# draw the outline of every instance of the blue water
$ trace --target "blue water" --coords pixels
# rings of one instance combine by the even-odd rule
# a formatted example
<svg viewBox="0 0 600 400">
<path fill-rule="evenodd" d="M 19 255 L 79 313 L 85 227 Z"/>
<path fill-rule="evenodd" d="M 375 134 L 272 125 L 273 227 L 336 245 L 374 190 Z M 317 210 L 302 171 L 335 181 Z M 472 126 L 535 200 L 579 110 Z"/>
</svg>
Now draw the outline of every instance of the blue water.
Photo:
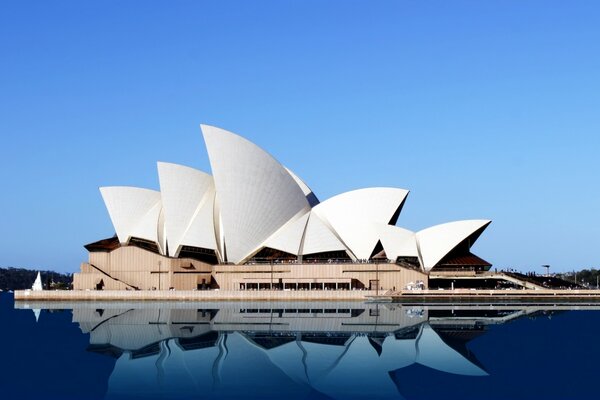
<svg viewBox="0 0 600 400">
<path fill-rule="evenodd" d="M 312 399 L 567 399 L 598 398 L 597 377 L 600 371 L 600 312 L 592 310 L 564 310 L 559 307 L 474 306 L 408 306 L 353 303 L 129 303 L 16 304 L 10 294 L 0 293 L 0 336 L 2 340 L 0 384 L 0 396 L 4 399 L 197 399 L 201 398 Z M 38 322 L 32 309 L 40 309 Z"/>
</svg>

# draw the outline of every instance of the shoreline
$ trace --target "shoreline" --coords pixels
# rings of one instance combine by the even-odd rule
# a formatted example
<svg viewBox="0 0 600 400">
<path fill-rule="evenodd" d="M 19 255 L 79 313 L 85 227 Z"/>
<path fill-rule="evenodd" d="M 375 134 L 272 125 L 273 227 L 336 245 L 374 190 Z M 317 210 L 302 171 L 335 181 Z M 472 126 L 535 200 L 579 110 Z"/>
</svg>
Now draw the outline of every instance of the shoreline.
<svg viewBox="0 0 600 400">
<path fill-rule="evenodd" d="M 372 296 L 368 296 L 368 300 L 376 302 L 389 302 L 405 304 L 416 303 L 422 304 L 427 303 L 501 303 L 520 304 L 543 303 L 547 304 L 568 303 L 578 304 L 583 303 L 600 303 L 600 290 L 542 289 L 513 289 L 509 290 L 465 289 L 456 289 L 454 290 L 435 290 L 401 291 Z"/>
<path fill-rule="evenodd" d="M 212 301 L 216 302 L 223 301 L 366 301 L 386 303 L 466 303 L 481 302 L 486 303 L 501 302 L 518 302 L 529 303 L 534 302 L 557 303 L 563 302 L 574 303 L 600 303 L 600 290 L 568 290 L 563 289 L 527 290 L 480 290 L 457 289 L 453 290 L 411 290 L 393 292 L 389 291 L 383 293 L 372 290 L 353 290 L 331 291 L 324 290 L 302 291 L 263 290 L 257 291 L 219 291 L 215 290 L 201 291 L 91 291 L 69 290 L 44 291 L 21 290 L 14 291 L 14 301 L 87 301 L 91 302 L 114 301 L 171 301 L 175 302 Z"/>
<path fill-rule="evenodd" d="M 364 301 L 371 296 L 377 296 L 377 291 L 361 291 L 357 290 L 339 291 L 316 290 L 310 291 L 289 291 L 275 290 L 245 291 L 218 291 L 214 290 L 198 291 L 94 291 L 71 290 L 67 291 L 42 291 L 21 290 L 13 292 L 15 301 L 100 301 L 171 301 L 175 302 L 188 301 L 212 301 L 216 302 L 223 301 Z"/>
</svg>

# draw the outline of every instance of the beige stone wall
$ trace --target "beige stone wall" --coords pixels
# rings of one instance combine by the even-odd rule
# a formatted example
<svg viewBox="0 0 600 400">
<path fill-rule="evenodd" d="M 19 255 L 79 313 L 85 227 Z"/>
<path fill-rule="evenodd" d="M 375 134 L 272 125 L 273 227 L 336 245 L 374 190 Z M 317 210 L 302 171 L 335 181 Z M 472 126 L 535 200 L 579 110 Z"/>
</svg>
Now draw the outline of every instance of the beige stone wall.
<svg viewBox="0 0 600 400">
<path fill-rule="evenodd" d="M 311 283 L 313 287 L 320 287 L 323 283 L 338 284 L 340 288 L 357 289 L 376 289 L 378 280 L 380 291 L 404 289 L 407 284 L 422 280 L 427 286 L 427 275 L 419 271 L 404 268 L 391 263 L 371 264 L 296 264 L 220 265 L 213 266 L 191 259 L 175 259 L 162 256 L 134 246 L 125 246 L 108 253 L 90 253 L 90 263 L 82 263 L 81 272 L 74 275 L 74 290 L 95 290 L 99 279 L 103 279 L 104 290 L 124 290 L 132 286 L 144 290 L 196 290 L 204 281 L 207 287 L 216 282 L 221 290 L 236 291 L 247 288 L 249 283 L 275 284 L 300 282 Z"/>
<path fill-rule="evenodd" d="M 198 285 L 202 285 L 204 279 L 204 281 L 206 286 L 209 287 L 211 280 L 211 273 L 191 274 L 186 273 L 184 274 L 173 273 L 171 283 L 172 281 L 172 286 L 178 290 L 193 290 L 197 289 Z"/>
<path fill-rule="evenodd" d="M 77 273 L 73 275 L 73 287 L 76 289 L 84 289 L 95 290 L 97 285 L 101 282 L 104 286 L 104 290 L 127 290 L 128 287 L 122 283 L 112 279 L 101 273 L 92 271 L 92 272 L 81 273 Z M 89 265 L 88 266 L 84 269 L 88 269 Z"/>
<path fill-rule="evenodd" d="M 341 283 L 351 281 L 354 287 L 368 289 L 377 287 L 375 281 L 379 280 L 379 289 L 384 291 L 393 289 L 400 290 L 411 282 L 422 281 L 427 285 L 427 275 L 419 271 L 404 268 L 394 264 L 382 263 L 384 264 L 273 264 L 232 266 L 228 265 L 214 266 L 214 276 L 222 290 L 240 290 L 240 284 L 261 282 L 266 283 L 278 283 L 280 279 L 284 282 L 311 282 L 315 284 L 322 282 L 337 282 Z"/>
<path fill-rule="evenodd" d="M 111 253 L 97 252 L 89 252 L 89 264 L 93 265 L 98 267 L 104 271 L 110 273 L 111 269 L 110 268 L 110 263 Z"/>
<path fill-rule="evenodd" d="M 90 262 L 82 264 L 80 272 L 74 275 L 74 290 L 95 290 L 99 275 L 103 280 L 105 290 L 123 290 L 127 288 L 136 287 L 142 290 L 168 290 L 172 288 L 183 290 L 195 290 L 203 278 L 210 285 L 211 265 L 193 259 L 175 259 L 167 257 L 133 246 L 123 246 L 111 252 L 90 252 Z"/>
<path fill-rule="evenodd" d="M 80 268 L 80 272 L 83 273 L 88 274 L 98 272 L 88 263 L 81 263 Z"/>
</svg>

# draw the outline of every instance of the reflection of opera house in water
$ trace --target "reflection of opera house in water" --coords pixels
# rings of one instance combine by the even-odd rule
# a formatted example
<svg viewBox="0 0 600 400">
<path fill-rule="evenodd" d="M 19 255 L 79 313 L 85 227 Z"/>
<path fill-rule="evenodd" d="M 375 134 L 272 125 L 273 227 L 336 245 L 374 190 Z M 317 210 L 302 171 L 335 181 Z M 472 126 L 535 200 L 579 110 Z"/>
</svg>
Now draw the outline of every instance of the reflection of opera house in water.
<svg viewBox="0 0 600 400">
<path fill-rule="evenodd" d="M 184 397 L 205 392 L 217 397 L 228 397 L 248 391 L 265 396 L 277 397 L 277 387 L 285 387 L 283 393 L 307 397 L 309 393 L 325 395 L 329 398 L 391 398 L 401 396 L 403 383 L 398 374 L 402 369 L 415 365 L 444 373 L 476 377 L 486 376 L 487 372 L 468 349 L 468 342 L 485 333 L 486 325 L 502 323 L 539 310 L 527 307 L 513 307 L 437 306 L 405 306 L 390 304 L 296 302 L 266 303 L 196 303 L 172 304 L 78 303 L 65 306 L 73 308 L 73 319 L 90 338 L 88 350 L 116 358 L 116 363 L 108 383 L 108 397 L 118 397 L 133 393 L 147 397 L 178 396 Z M 22 304 L 18 307 L 38 308 L 66 307 L 53 302 Z"/>
<path fill-rule="evenodd" d="M 130 187 L 102 187 L 101 192 L 116 232 L 115 237 L 88 244 L 89 260 L 74 277 L 74 288 L 88 290 L 190 290 L 217 289 L 229 291 L 270 289 L 299 290 L 401 289 L 410 286 L 426 285 L 431 271 L 461 270 L 480 271 L 489 269 L 490 264 L 470 252 L 470 248 L 490 223 L 486 220 L 471 220 L 448 223 L 415 232 L 395 226 L 409 192 L 403 189 L 378 187 L 350 191 L 320 202 L 310 188 L 296 175 L 256 145 L 230 132 L 210 126 L 201 126 L 211 165 L 212 175 L 185 166 L 158 162 L 159 191 Z"/>
</svg>

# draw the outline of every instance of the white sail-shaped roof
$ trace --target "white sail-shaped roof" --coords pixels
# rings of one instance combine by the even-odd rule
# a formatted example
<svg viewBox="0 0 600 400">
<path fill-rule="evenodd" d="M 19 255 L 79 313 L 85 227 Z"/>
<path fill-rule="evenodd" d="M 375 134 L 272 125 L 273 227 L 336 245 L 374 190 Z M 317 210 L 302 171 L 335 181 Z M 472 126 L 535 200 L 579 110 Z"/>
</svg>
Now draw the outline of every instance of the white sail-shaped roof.
<svg viewBox="0 0 600 400">
<path fill-rule="evenodd" d="M 334 224 L 335 231 L 343 242 L 349 249 L 354 257 L 358 259 L 366 260 L 371 258 L 379 240 L 379 233 L 376 227 L 376 225 L 368 221 L 352 220 L 341 220 Z"/>
<path fill-rule="evenodd" d="M 223 231 L 223 223 L 219 205 L 218 196 L 216 192 L 214 201 L 213 218 L 213 222 L 215 230 L 215 238 L 217 242 L 216 244 L 217 246 L 216 251 L 218 258 L 220 262 L 226 262 L 225 253 L 225 243 Z"/>
<path fill-rule="evenodd" d="M 165 216 L 165 230 L 170 256 L 177 256 L 182 245 L 186 245 L 211 249 L 216 249 L 214 234 L 213 218 L 214 184 L 212 176 L 192 168 L 176 164 L 159 162 L 158 169 L 162 200 Z"/>
<path fill-rule="evenodd" d="M 327 200 L 314 207 L 313 211 L 335 231 L 340 238 L 356 257 L 360 259 L 368 259 L 375 248 L 379 239 L 378 233 L 372 223 L 389 224 L 394 222 L 408 194 L 408 190 L 393 188 L 367 188 L 344 193 Z"/>
<path fill-rule="evenodd" d="M 265 241 L 303 209 L 309 210 L 309 205 L 303 192 L 294 179 L 280 163 L 262 149 L 242 137 L 222 129 L 205 125 L 201 126 L 208 152 L 218 197 L 228 262 L 240 263 L 255 253 Z"/>
<path fill-rule="evenodd" d="M 164 207 L 162 207 L 162 199 L 161 201 L 161 207 L 160 212 L 158 217 L 157 236 L 158 243 L 161 254 L 167 255 L 167 238 L 165 232 L 165 216 Z"/>
<path fill-rule="evenodd" d="M 391 225 L 378 224 L 376 225 L 382 245 L 385 251 L 387 258 L 391 260 L 395 260 L 399 257 L 418 257 L 418 252 L 415 232 Z"/>
<path fill-rule="evenodd" d="M 215 190 L 213 185 L 206 194 L 199 205 L 182 240 L 181 244 L 183 245 L 203 248 L 212 250 L 216 250 L 217 246 L 216 241 L 216 233 L 214 225 L 214 212 Z"/>
<path fill-rule="evenodd" d="M 127 245 L 131 237 L 137 237 L 157 243 L 161 254 L 177 258 L 183 245 L 214 250 L 220 263 L 242 264 L 263 248 L 267 247 L 298 255 L 306 255 L 327 252 L 346 251 L 352 259 L 370 259 L 381 241 L 388 258 L 393 260 L 400 256 L 418 257 L 424 270 L 428 271 L 465 239 L 475 240 L 490 222 L 486 220 L 463 221 L 435 226 L 415 233 L 394 226 L 409 192 L 403 189 L 379 187 L 355 190 L 341 194 L 320 203 L 308 185 L 293 172 L 283 166 L 264 150 L 242 137 L 217 127 L 201 125 L 211 165 L 213 176 L 189 167 L 168 163 L 158 163 L 161 192 L 133 187 L 105 187 L 100 189 L 120 242 Z"/>
<path fill-rule="evenodd" d="M 287 168 L 286 169 L 287 171 L 292 177 L 296 182 L 303 192 L 306 197 L 307 200 L 311 207 L 313 207 L 320 203 L 318 199 L 314 193 L 302 179 L 297 176 L 294 172 Z"/>
<path fill-rule="evenodd" d="M 130 237 L 135 237 L 144 239 L 160 244 L 160 231 L 164 229 L 160 224 L 160 219 L 162 208 L 162 202 L 159 200 L 139 221 L 131 231 L 130 233 Z M 164 254 L 164 249 L 161 248 L 161 253 Z"/>
<path fill-rule="evenodd" d="M 292 220 L 285 225 L 264 243 L 264 247 L 268 247 L 295 255 L 299 255 L 303 236 L 306 228 L 310 212 L 307 212 L 298 218 Z"/>
<path fill-rule="evenodd" d="M 309 220 L 307 225 L 302 247 L 301 254 L 306 255 L 325 252 L 340 251 L 346 251 L 347 249 L 345 245 L 340 240 L 331 230 L 314 212 L 310 212 Z"/>
<path fill-rule="evenodd" d="M 367 188 L 355 190 L 343 193 L 333 197 L 321 203 L 314 209 L 320 217 L 329 221 L 335 228 L 335 224 L 340 221 L 350 220 L 354 220 L 376 222 L 387 224 L 391 222 L 398 210 L 402 205 L 409 192 L 409 190 L 394 188 L 375 187 L 377 188 Z"/>
<path fill-rule="evenodd" d="M 161 208 L 161 196 L 160 192 L 148 189 L 133 187 L 102 187 L 100 190 L 114 227 L 119 240 L 122 244 L 126 244 L 132 236 L 152 241 L 158 243 L 158 221 Z"/>
<path fill-rule="evenodd" d="M 492 221 L 487 220 L 464 220 L 437 225 L 420 231 L 416 234 L 418 246 L 421 257 L 421 263 L 425 271 L 429 272 L 439 261 L 462 242 L 472 236 L 472 241 L 476 240 L 478 236 Z"/>
</svg>

